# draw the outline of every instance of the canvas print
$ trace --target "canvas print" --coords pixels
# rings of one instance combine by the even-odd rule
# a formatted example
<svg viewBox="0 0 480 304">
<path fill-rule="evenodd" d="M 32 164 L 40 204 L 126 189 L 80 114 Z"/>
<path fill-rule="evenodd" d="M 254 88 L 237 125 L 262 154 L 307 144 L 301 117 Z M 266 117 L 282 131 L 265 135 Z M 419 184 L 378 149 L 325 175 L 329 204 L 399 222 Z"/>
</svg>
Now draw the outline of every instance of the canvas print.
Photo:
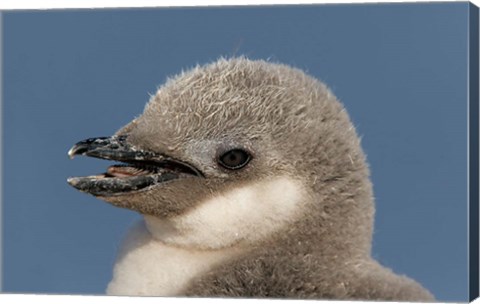
<svg viewBox="0 0 480 304">
<path fill-rule="evenodd" d="M 257 298 L 431 302 L 468 301 L 478 296 L 478 8 L 467 2 L 453 3 L 365 4 L 75 10 L 3 12 L 3 118 L 3 215 L 3 293 L 99 294 L 129 296 Z"/>
</svg>

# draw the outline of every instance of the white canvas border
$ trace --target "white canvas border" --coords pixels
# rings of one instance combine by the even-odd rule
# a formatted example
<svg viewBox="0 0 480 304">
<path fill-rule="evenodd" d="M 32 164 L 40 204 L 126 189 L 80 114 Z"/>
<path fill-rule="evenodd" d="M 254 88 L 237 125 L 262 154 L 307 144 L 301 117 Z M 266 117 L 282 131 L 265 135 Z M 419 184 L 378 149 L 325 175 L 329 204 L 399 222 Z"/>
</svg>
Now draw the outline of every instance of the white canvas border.
<svg viewBox="0 0 480 304">
<path fill-rule="evenodd" d="M 44 0 L 37 2 L 30 0 L 1 0 L 0 5 L 0 10 L 50 9 L 110 8 L 164 7 L 221 6 L 264 5 L 323 4 L 342 3 L 346 4 L 351 3 L 357 4 L 364 3 L 392 3 L 447 2 L 467 2 L 465 1 L 438 0 L 432 1 L 400 0 L 385 0 L 381 1 L 375 0 L 299 0 L 295 1 L 281 0 L 202 0 L 195 1 L 189 0 L 76 0 L 61 1 L 55 0 Z M 82 303 L 97 304 L 120 304 L 133 303 L 144 304 L 157 303 L 160 299 L 156 297 L 116 297 L 72 295 L 44 295 L 0 294 L 0 303 L 18 303 L 61 304 L 67 303 L 78 304 Z M 184 298 L 161 298 L 161 302 L 166 304 L 173 303 L 177 304 L 187 302 L 200 304 L 217 302 L 230 304 L 236 303 L 240 304 L 253 303 L 257 304 L 266 303 L 273 304 L 286 300 L 256 299 L 228 299 L 220 298 L 216 299 L 204 298 L 200 299 Z M 0 13 L 0 100 L 3 95 L 2 88 L 3 79 L 2 58 L 2 32 L 2 17 Z M 313 301 L 317 303 L 342 304 L 369 303 L 384 304 L 396 302 L 332 301 Z M 2 177 L 3 168 L 2 163 L 2 142 L 0 139 L 0 181 Z M 2 251 L 0 250 L 0 291 L 2 284 Z M 289 300 L 289 304 L 296 304 L 307 303 L 307 300 Z M 471 0 L 473 4 L 480 6 L 480 0 Z M 0 224 L 0 248 L 2 244 L 1 240 L 2 230 Z M 480 304 L 480 298 L 471 303 Z M 2 197 L 2 191 L 0 182 L 0 197 Z M 0 208 L 0 220 L 2 217 L 2 208 Z M 0 124 L 0 134 L 2 134 L 2 124 Z"/>
</svg>

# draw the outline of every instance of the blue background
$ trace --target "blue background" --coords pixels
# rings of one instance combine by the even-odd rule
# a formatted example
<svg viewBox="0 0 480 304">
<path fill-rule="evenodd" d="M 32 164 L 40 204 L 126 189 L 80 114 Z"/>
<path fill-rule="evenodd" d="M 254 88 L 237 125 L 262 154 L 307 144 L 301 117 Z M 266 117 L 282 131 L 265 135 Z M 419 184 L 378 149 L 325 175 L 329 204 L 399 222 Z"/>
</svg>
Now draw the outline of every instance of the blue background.
<svg viewBox="0 0 480 304">
<path fill-rule="evenodd" d="M 66 177 L 98 173 L 106 167 L 101 160 L 81 158 L 70 161 L 65 154 L 71 145 L 84 138 L 110 135 L 141 112 L 151 93 L 169 76 L 200 63 L 207 63 L 221 56 L 242 55 L 286 63 L 303 69 L 327 83 L 345 105 L 363 139 L 362 143 L 371 165 L 377 207 L 373 254 L 383 264 L 420 282 L 443 301 L 466 301 L 467 294 L 467 3 L 439 3 L 431 4 L 337 5 L 223 8 L 51 11 L 9 12 L 3 14 L 3 163 L 3 290 L 7 292 L 95 294 L 103 293 L 109 278 L 118 243 L 129 225 L 140 216 L 132 212 L 116 208 L 76 191 L 66 183 Z"/>
</svg>

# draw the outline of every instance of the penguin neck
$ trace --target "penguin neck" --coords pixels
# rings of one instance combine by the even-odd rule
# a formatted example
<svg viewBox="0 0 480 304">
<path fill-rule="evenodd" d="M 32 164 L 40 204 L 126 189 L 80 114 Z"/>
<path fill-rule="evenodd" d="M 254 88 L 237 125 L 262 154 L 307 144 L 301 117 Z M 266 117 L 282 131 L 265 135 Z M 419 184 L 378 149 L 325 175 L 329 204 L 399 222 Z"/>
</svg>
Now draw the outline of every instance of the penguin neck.
<svg viewBox="0 0 480 304">
<path fill-rule="evenodd" d="M 312 186 L 313 192 L 307 196 L 302 189 L 306 188 L 305 184 L 301 185 L 287 178 L 279 178 L 266 182 L 261 182 L 214 197 L 200 204 L 193 212 L 177 218 L 160 218 L 144 215 L 146 226 L 153 238 L 168 245 L 197 250 L 218 250 L 234 246 L 248 250 L 257 246 L 276 246 L 281 243 L 285 245 L 283 250 L 302 251 L 308 252 L 315 251 L 326 257 L 342 253 L 349 256 L 369 256 L 371 249 L 373 218 L 374 211 L 371 185 L 367 175 L 357 173 L 341 179 L 325 182 Z M 296 246 L 300 242 L 305 246 Z"/>
</svg>

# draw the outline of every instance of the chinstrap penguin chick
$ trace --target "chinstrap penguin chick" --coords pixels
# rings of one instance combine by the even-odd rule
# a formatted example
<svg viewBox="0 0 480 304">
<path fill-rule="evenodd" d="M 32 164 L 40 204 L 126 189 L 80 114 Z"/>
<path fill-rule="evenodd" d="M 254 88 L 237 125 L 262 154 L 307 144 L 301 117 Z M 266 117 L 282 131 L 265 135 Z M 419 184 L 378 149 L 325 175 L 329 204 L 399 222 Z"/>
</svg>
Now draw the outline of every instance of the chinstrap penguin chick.
<svg viewBox="0 0 480 304">
<path fill-rule="evenodd" d="M 107 292 L 114 295 L 137 295 L 223 297 L 256 297 L 417 301 L 434 301 L 433 296 L 411 278 L 395 274 L 371 258 L 374 206 L 369 171 L 358 137 L 345 109 L 324 84 L 300 71 L 285 65 L 242 58 L 225 59 L 203 66 L 198 66 L 167 81 L 150 100 L 142 114 L 111 137 L 93 138 L 79 142 L 69 152 L 69 156 L 81 155 L 118 161 L 124 164 L 110 166 L 105 173 L 93 176 L 69 178 L 69 183 L 76 188 L 117 206 L 137 211 L 144 215 L 144 221 L 138 223 L 129 231 L 118 256 Z"/>
</svg>

